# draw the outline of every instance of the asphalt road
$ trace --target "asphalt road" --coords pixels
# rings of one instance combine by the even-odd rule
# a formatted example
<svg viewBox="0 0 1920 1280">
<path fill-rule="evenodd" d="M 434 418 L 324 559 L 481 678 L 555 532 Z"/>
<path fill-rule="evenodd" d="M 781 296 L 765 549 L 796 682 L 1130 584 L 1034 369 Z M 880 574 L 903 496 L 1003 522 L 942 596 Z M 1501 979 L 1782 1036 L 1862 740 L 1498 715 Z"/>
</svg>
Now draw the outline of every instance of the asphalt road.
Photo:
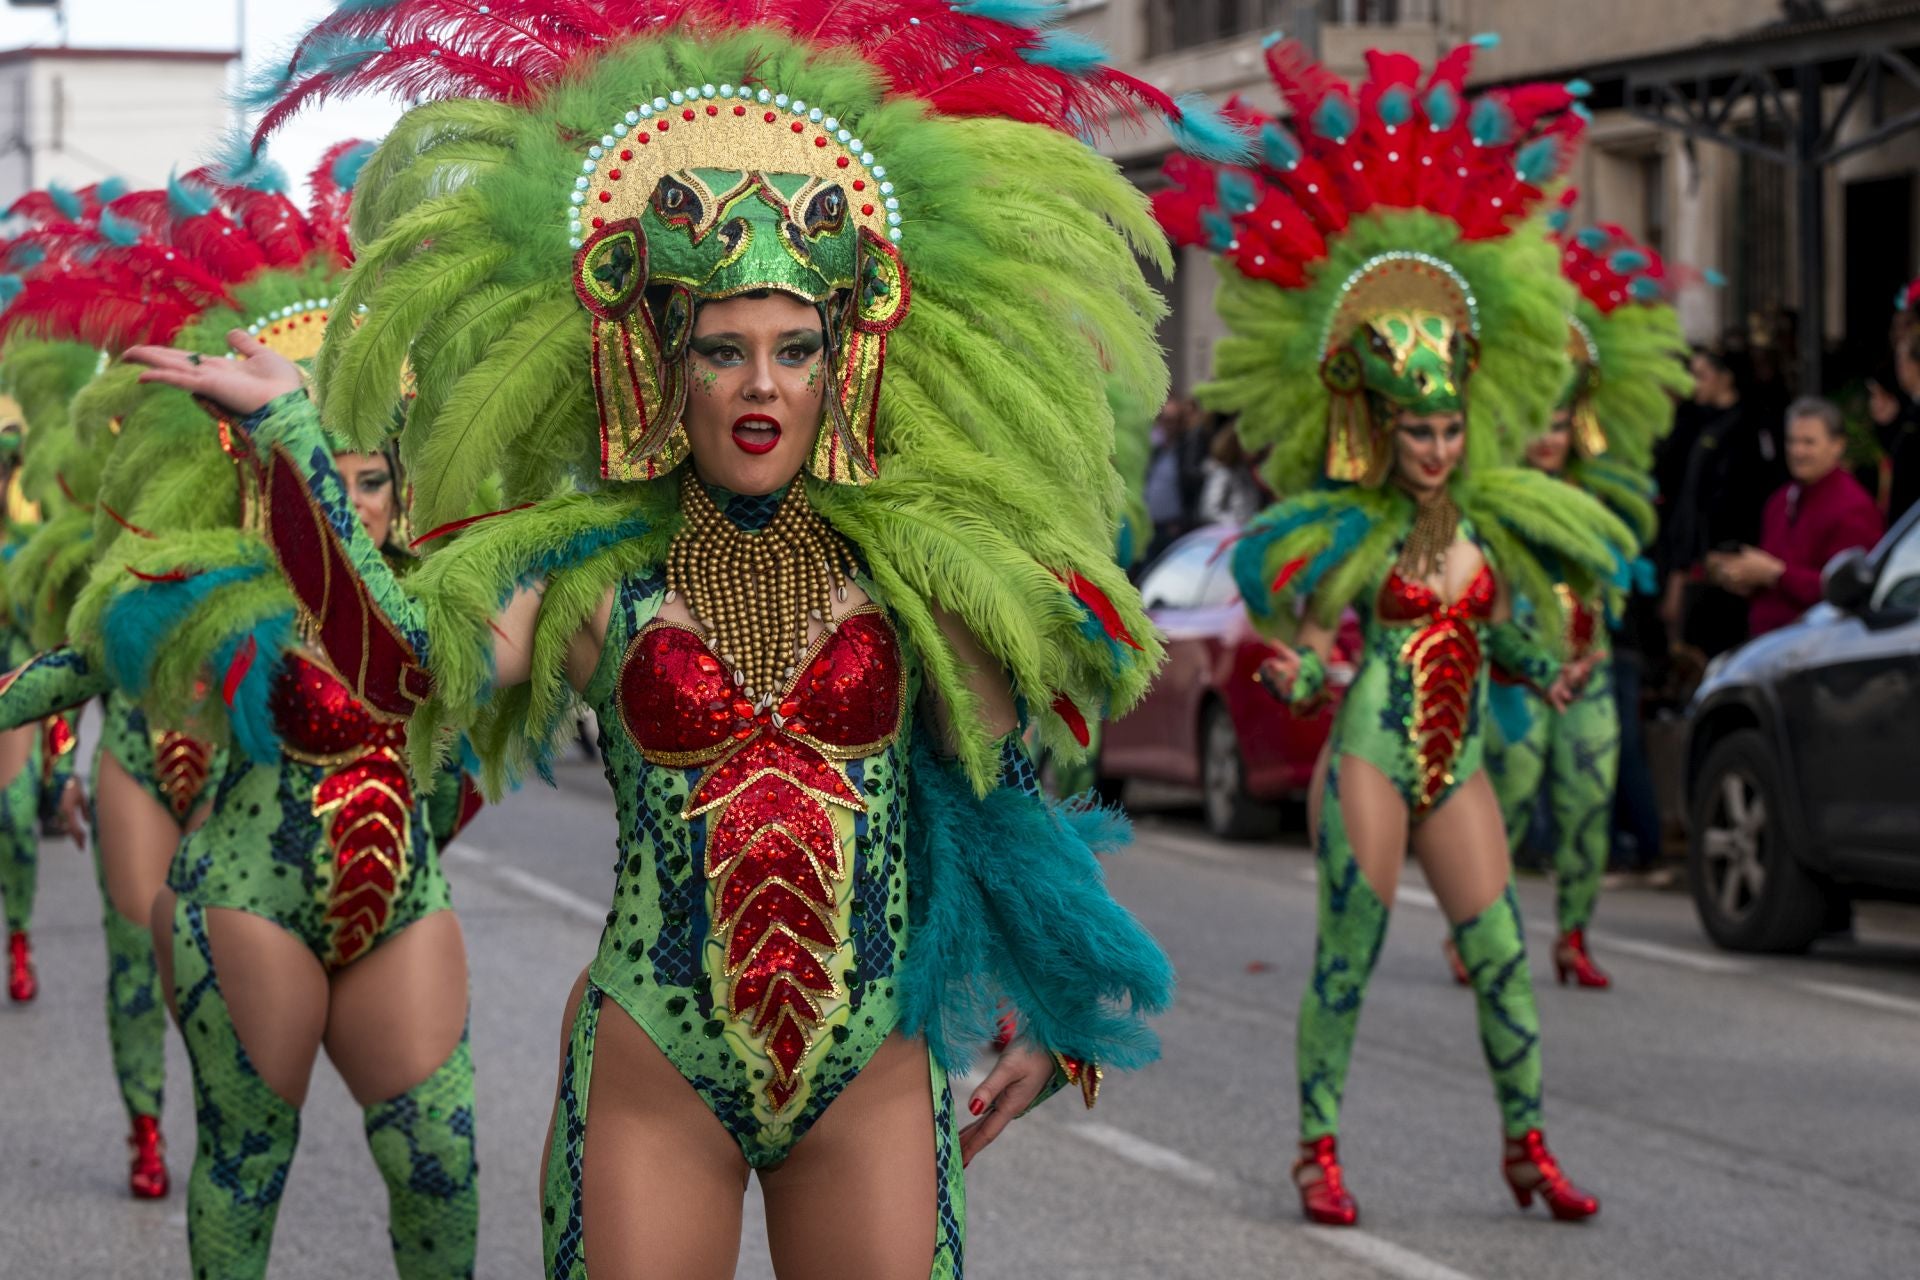
<svg viewBox="0 0 1920 1280">
<path fill-rule="evenodd" d="M 1596 1280 L 1624 1277 L 1885 1277 L 1920 1273 L 1920 915 L 1863 912 L 1858 941 L 1792 960 L 1733 957 L 1708 948 L 1681 894 L 1626 889 L 1605 897 L 1592 939 L 1617 988 L 1596 994 L 1551 986 L 1547 886 L 1524 881 L 1545 1030 L 1549 1135 L 1571 1174 L 1606 1202 L 1597 1221 L 1572 1227 L 1517 1212 L 1499 1179 L 1497 1118 L 1477 1050 L 1470 997 L 1450 985 L 1437 952 L 1442 920 L 1412 875 L 1370 994 L 1348 1097 L 1342 1145 L 1365 1229 L 1341 1232 L 1302 1226 L 1286 1178 L 1293 1123 L 1292 1012 L 1313 948 L 1312 863 L 1296 843 L 1225 847 L 1178 814 L 1143 818 L 1137 849 L 1112 867 L 1112 885 L 1168 946 L 1183 978 L 1179 1006 L 1161 1022 L 1166 1058 L 1147 1073 L 1115 1080 L 1091 1115 L 1061 1099 L 1015 1127 L 970 1173 L 972 1276 L 1267 1280 L 1277 1276 Z M 46 844 L 38 925 L 42 996 L 31 1007 L 0 1006 L 0 1279 L 186 1275 L 182 1190 L 193 1141 L 185 1052 L 172 1043 L 166 1117 L 177 1191 L 158 1205 L 126 1198 L 120 1116 L 100 1011 L 104 956 L 91 866 L 69 847 Z M 483 1206 L 480 1276 L 496 1280 L 540 1274 L 535 1170 L 552 1094 L 562 1000 L 592 950 L 611 884 L 613 813 L 594 768 L 565 767 L 560 790 L 533 787 L 485 814 L 448 860 L 472 956 Z M 279 1225 L 271 1274 L 289 1280 L 387 1276 L 383 1189 L 364 1148 L 359 1113 L 325 1064 L 319 1068 Z M 771 1276 L 751 1215 L 739 1275 Z"/>
</svg>

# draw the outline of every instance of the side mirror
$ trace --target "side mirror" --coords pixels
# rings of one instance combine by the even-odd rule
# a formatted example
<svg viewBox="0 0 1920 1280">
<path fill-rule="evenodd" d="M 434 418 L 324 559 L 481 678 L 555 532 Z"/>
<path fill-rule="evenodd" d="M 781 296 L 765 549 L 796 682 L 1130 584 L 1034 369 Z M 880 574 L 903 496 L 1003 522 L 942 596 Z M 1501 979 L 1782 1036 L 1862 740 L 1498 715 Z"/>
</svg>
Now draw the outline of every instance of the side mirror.
<svg viewBox="0 0 1920 1280">
<path fill-rule="evenodd" d="M 1860 548 L 1851 548 L 1836 555 L 1825 567 L 1822 578 L 1823 599 L 1844 612 L 1856 614 L 1864 610 L 1871 599 L 1875 583 L 1875 576 L 1866 551 Z"/>
</svg>

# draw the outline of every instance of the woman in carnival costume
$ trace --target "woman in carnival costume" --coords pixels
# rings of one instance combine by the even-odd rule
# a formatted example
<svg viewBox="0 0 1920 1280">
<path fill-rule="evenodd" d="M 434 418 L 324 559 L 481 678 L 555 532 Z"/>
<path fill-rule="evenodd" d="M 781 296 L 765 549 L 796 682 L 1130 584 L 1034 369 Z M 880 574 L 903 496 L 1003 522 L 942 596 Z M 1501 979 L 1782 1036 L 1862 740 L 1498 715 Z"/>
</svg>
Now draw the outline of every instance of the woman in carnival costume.
<svg viewBox="0 0 1920 1280">
<path fill-rule="evenodd" d="M 58 496 L 31 482 L 23 467 L 33 429 L 51 433 L 65 416 L 68 399 L 98 364 L 92 353 L 59 344 L 13 341 L 0 350 L 0 392 L 13 399 L 21 413 L 0 427 L 0 522 L 0 557 L 7 565 L 8 590 L 0 618 L 0 665 L 10 669 L 32 655 L 33 596 L 20 594 L 14 583 L 15 562 L 41 528 L 41 497 L 57 502 Z M 0 900 L 7 929 L 9 999 L 15 1003 L 31 1002 L 38 994 L 38 977 L 32 954 L 30 927 L 37 889 L 41 821 L 56 818 L 72 777 L 73 752 L 77 745 L 73 721 L 56 716 L 39 724 L 22 722 L 0 736 Z M 101 188 L 29 193 L 7 211 L 8 221 L 29 226 L 45 216 L 80 219 L 99 208 Z M 20 241 L 8 241 L 0 250 L 8 259 L 23 251 Z"/>
<path fill-rule="evenodd" d="M 1330 638 L 1348 606 L 1362 616 L 1365 650 L 1334 727 L 1313 815 L 1321 897 L 1314 972 L 1298 1013 L 1301 1154 L 1293 1173 L 1310 1220 L 1350 1226 L 1359 1216 L 1337 1158 L 1339 1111 L 1361 1002 L 1407 853 L 1418 857 L 1448 919 L 1477 993 L 1481 1038 L 1504 1125 L 1504 1175 L 1523 1208 L 1540 1194 L 1557 1218 L 1586 1218 L 1599 1204 L 1566 1180 L 1541 1136 L 1539 1032 L 1498 802 L 1481 766 L 1487 659 L 1521 675 L 1563 706 L 1583 678 L 1579 665 L 1562 666 L 1508 619 L 1515 596 L 1531 599 L 1556 628 L 1555 572 L 1589 597 L 1614 579 L 1631 545 L 1627 530 L 1594 501 L 1509 461 L 1505 431 L 1547 419 L 1564 382 L 1568 292 L 1544 232 L 1523 222 L 1569 159 L 1582 123 L 1568 89 L 1537 84 L 1464 99 L 1472 45 L 1451 53 L 1426 74 L 1411 57 L 1370 53 L 1368 81 L 1352 89 L 1292 44 L 1272 44 L 1267 61 L 1298 132 L 1247 109 L 1234 112 L 1260 137 L 1261 162 L 1249 169 L 1169 161 L 1170 188 L 1155 203 L 1174 238 L 1221 254 L 1220 310 L 1231 332 L 1216 348 L 1216 381 L 1201 393 L 1211 407 L 1237 413 L 1248 446 L 1268 450 L 1264 476 L 1283 500 L 1256 519 L 1234 550 L 1234 569 L 1255 616 L 1284 638 L 1263 676 L 1298 708 L 1323 695 Z"/>
<path fill-rule="evenodd" d="M 129 1190 L 138 1198 L 161 1198 L 169 1188 L 160 1119 L 165 1068 L 165 1018 L 149 926 L 150 910 L 189 820 L 204 815 L 203 790 L 218 757 L 207 744 L 182 733 L 149 729 L 140 708 L 116 689 L 102 697 L 103 731 L 90 768 L 92 803 L 76 779 L 65 790 L 62 815 L 78 843 L 90 830 L 108 954 L 106 1013 L 115 1076 L 129 1123 Z M 117 438 L 112 420 L 90 412 L 82 391 L 102 372 L 103 355 L 85 341 L 19 338 L 10 341 L 0 362 L 0 381 L 47 425 L 30 435 L 22 480 L 48 517 L 8 566 L 7 586 L 32 653 L 64 643 L 69 611 L 92 566 L 103 468 Z M 8 248 L 0 291 L 11 300 L 31 279 L 76 270 L 75 250 L 94 251 L 103 241 L 99 225 L 102 207 L 125 192 L 123 184 L 105 183 L 79 192 L 51 189 L 21 198 L 9 215 L 30 225 Z"/>
<path fill-rule="evenodd" d="M 1169 1000 L 1172 976 L 1159 949 L 1107 894 L 1093 853 L 1124 838 L 1111 814 L 1057 811 L 1042 800 L 1019 738 L 1026 715 L 1058 746 L 1142 692 L 1159 654 L 1112 550 L 1122 504 L 1106 380 L 1156 404 L 1166 384 L 1152 329 L 1162 310 L 1133 254 L 1164 260 L 1164 243 L 1138 193 L 1076 133 L 1144 105 L 1236 151 L 1239 137 L 1101 65 L 1097 49 L 1035 25 L 1053 6 L 994 1 L 500 3 L 458 15 L 425 1 L 344 6 L 301 45 L 262 131 L 323 94 L 397 86 L 424 97 L 371 160 L 355 218 L 362 254 L 343 299 L 370 308 L 365 325 L 333 336 L 318 369 L 327 422 L 357 440 L 377 437 L 387 411 L 368 391 L 412 356 L 421 390 L 403 439 L 425 525 L 452 518 L 475 477 L 498 469 L 521 508 L 471 526 L 399 588 L 349 519 L 285 367 L 242 342 L 243 364 L 218 370 L 148 351 L 156 376 L 250 411 L 277 560 L 310 610 L 353 610 L 354 627 L 321 630 L 332 657 L 367 673 L 370 702 L 415 717 L 414 745 L 429 752 L 444 726 L 467 722 L 494 779 L 543 761 L 575 690 L 598 712 L 620 829 L 616 885 L 599 951 L 568 1007 L 542 1211 L 550 1276 L 731 1275 L 745 1179 L 758 1170 L 781 1275 L 960 1275 L 964 1162 L 1049 1089 L 1070 1083 L 1091 1103 L 1105 1068 L 1138 1067 L 1157 1051 L 1142 1018 Z M 947 1082 L 993 1034 L 1004 1001 L 1019 1033 L 958 1121 Z"/>
<path fill-rule="evenodd" d="M 1573 374 L 1547 429 L 1525 442 L 1527 465 L 1594 496 L 1632 530 L 1637 548 L 1648 546 L 1658 529 L 1651 475 L 1654 447 L 1672 424 L 1674 398 L 1690 388 L 1686 342 L 1668 298 L 1673 282 L 1662 260 L 1616 226 L 1585 229 L 1563 241 L 1562 269 L 1579 293 L 1567 327 Z M 1593 675 L 1567 708 L 1554 714 L 1534 687 L 1513 683 L 1495 689 L 1487 762 L 1516 854 L 1527 836 L 1536 803 L 1544 795 L 1551 821 L 1558 930 L 1553 959 L 1558 981 L 1601 990 L 1611 982 L 1587 952 L 1586 936 L 1609 854 L 1621 728 L 1614 692 L 1607 603 L 1597 596 L 1578 597 L 1565 579 L 1554 583 L 1565 626 L 1559 647 L 1572 660 L 1591 660 Z M 1453 953 L 1456 979 L 1466 985 L 1467 973 Z"/>
<path fill-rule="evenodd" d="M 406 766 L 405 725 L 370 708 L 355 694 L 359 671 L 336 672 L 302 636 L 317 626 L 265 562 L 259 461 L 230 423 L 215 427 L 187 395 L 139 382 L 140 369 L 116 365 L 80 396 L 90 415 L 119 423 L 95 522 L 98 564 L 69 621 L 75 645 L 39 655 L 0 693 L 0 720 L 9 721 L 116 687 L 157 724 L 194 728 L 231 745 L 205 821 L 182 842 L 151 913 L 161 981 L 193 1060 L 199 1133 L 188 1198 L 189 1249 L 198 1274 L 263 1276 L 314 1058 L 323 1046 L 364 1109 L 368 1142 L 388 1190 L 391 1251 L 403 1278 L 471 1276 L 477 1215 L 472 1076 L 466 1033 L 467 960 L 436 852 L 455 824 L 455 785 L 430 809 Z M 108 352 L 140 339 L 173 340 L 185 361 L 219 364 L 234 329 L 293 362 L 317 353 L 345 263 L 348 192 L 371 147 L 350 143 L 330 154 L 316 175 L 314 209 L 305 213 L 277 191 L 245 187 L 208 172 L 114 201 L 101 216 L 101 243 L 56 281 L 29 281 L 3 322 L 27 333 L 66 325 Z M 378 439 L 359 449 L 323 437 L 316 444 L 347 484 L 342 507 L 377 553 L 405 565 L 400 475 Z M 386 394 L 390 425 L 403 395 L 397 376 Z"/>
</svg>

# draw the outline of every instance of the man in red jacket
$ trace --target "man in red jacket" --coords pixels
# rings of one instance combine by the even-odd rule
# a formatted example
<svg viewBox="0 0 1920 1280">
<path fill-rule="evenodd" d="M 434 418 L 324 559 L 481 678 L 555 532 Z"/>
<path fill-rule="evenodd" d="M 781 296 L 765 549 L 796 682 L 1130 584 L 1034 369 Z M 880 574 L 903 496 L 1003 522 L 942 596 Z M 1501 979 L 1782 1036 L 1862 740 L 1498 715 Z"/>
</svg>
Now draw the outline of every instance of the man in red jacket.
<svg viewBox="0 0 1920 1280">
<path fill-rule="evenodd" d="M 1847 432 L 1837 406 L 1819 397 L 1802 397 L 1788 409 L 1786 450 L 1790 482 L 1770 496 L 1763 513 L 1760 545 L 1710 554 L 1706 571 L 1713 581 L 1749 599 L 1751 637 L 1788 625 L 1821 599 L 1821 573 L 1826 564 L 1842 550 L 1870 547 L 1884 534 L 1884 523 L 1873 499 L 1844 466 L 1848 445 Z"/>
</svg>

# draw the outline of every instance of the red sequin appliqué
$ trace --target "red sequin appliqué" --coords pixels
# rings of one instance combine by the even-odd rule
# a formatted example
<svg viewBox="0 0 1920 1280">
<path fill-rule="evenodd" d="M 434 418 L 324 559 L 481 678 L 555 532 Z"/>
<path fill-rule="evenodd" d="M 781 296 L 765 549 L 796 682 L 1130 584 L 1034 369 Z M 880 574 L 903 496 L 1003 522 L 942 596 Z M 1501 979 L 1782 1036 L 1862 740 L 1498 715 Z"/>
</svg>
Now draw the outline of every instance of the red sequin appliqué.
<svg viewBox="0 0 1920 1280">
<path fill-rule="evenodd" d="M 334 859 L 334 874 L 325 914 L 332 931 L 327 963 L 340 968 L 366 952 L 389 919 L 404 874 L 410 843 L 413 802 L 412 782 L 405 762 L 405 724 L 378 721 L 341 681 L 316 664 L 290 655 L 276 680 L 269 704 L 287 756 L 327 771 L 314 788 L 312 813 L 327 818 L 326 834 Z"/>
<path fill-rule="evenodd" d="M 153 735 L 156 782 L 168 801 L 176 820 L 185 821 L 192 811 L 207 781 L 213 752 L 208 744 L 187 735 L 170 731 L 159 731 Z"/>
<path fill-rule="evenodd" d="M 710 814 L 705 870 L 730 985 L 729 1013 L 762 1040 L 775 1070 L 765 1093 L 776 1113 L 792 1101 L 822 1016 L 822 1002 L 840 994 L 830 963 L 844 942 L 834 931 L 835 888 L 848 871 L 829 805 L 861 813 L 867 806 L 843 762 L 875 754 L 898 734 L 904 701 L 904 675 L 897 640 L 880 610 L 855 611 L 822 640 L 781 698 L 761 709 L 741 698 L 731 676 L 695 632 L 679 624 L 654 624 L 635 637 L 622 670 L 621 707 L 626 727 L 645 758 L 654 764 L 703 769 L 683 817 Z"/>
<path fill-rule="evenodd" d="M 1447 605 L 1424 583 L 1406 581 L 1397 571 L 1388 575 L 1379 605 L 1380 617 L 1389 623 L 1428 622 L 1404 644 L 1399 658 L 1413 671 L 1414 706 L 1409 731 L 1419 772 L 1416 816 L 1426 813 L 1454 781 L 1453 768 L 1467 729 L 1483 649 L 1473 623 L 1491 617 L 1497 584 L 1484 564 L 1462 597 Z"/>
</svg>

